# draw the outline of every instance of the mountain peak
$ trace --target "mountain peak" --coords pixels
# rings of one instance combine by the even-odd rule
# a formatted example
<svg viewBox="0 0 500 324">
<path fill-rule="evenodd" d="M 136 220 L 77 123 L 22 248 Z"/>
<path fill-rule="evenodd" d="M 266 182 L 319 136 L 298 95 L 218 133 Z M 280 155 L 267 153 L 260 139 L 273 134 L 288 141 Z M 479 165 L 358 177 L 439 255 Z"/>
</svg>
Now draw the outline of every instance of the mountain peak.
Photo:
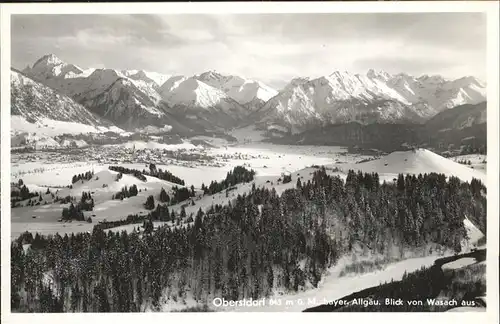
<svg viewBox="0 0 500 324">
<path fill-rule="evenodd" d="M 38 65 L 42 64 L 46 66 L 52 66 L 64 64 L 65 63 L 54 54 L 48 54 L 41 57 L 41 58 L 37 60 L 33 66 L 34 67 Z"/>
<path fill-rule="evenodd" d="M 201 80 L 219 80 L 224 78 L 224 76 L 216 71 L 214 70 L 210 70 L 197 75 L 196 77 Z"/>
<path fill-rule="evenodd" d="M 381 70 L 377 71 L 373 69 L 369 69 L 369 70 L 366 75 L 367 75 L 368 78 L 373 79 L 380 79 L 385 81 L 389 80 L 392 76 L 388 73 L 385 71 Z"/>
<path fill-rule="evenodd" d="M 180 104 L 190 106 L 198 106 L 202 108 L 207 108 L 215 106 L 223 99 L 227 98 L 227 96 L 224 92 L 205 83 L 193 77 L 189 78 L 180 78 L 173 80 L 167 84 L 168 80 L 162 90 L 164 90 L 162 93 L 163 97 L 169 104 L 174 105 Z"/>
<path fill-rule="evenodd" d="M 352 75 L 347 71 L 335 71 L 329 75 L 329 77 L 334 78 L 344 78 L 349 77 Z"/>
<path fill-rule="evenodd" d="M 466 84 L 475 84 L 476 86 L 485 87 L 485 83 L 481 80 L 473 76 L 465 76 L 454 81 L 456 82 L 460 82 Z"/>
<path fill-rule="evenodd" d="M 426 74 L 423 75 L 416 79 L 422 81 L 434 83 L 443 83 L 446 81 L 442 76 L 438 75 L 432 75 L 430 76 Z"/>
</svg>

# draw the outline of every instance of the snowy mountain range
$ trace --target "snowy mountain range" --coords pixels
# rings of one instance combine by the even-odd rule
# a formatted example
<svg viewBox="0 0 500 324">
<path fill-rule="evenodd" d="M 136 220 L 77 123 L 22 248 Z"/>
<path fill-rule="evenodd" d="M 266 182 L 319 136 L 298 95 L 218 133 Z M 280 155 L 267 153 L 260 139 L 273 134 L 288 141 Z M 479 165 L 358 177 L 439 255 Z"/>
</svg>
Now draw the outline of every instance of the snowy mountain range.
<svg viewBox="0 0 500 324">
<path fill-rule="evenodd" d="M 392 75 L 382 71 L 371 70 L 365 75 L 336 72 L 314 79 L 302 77 L 294 79 L 279 92 L 261 82 L 232 75 L 223 75 L 213 70 L 192 76 L 170 75 L 139 70 L 85 69 L 63 61 L 51 53 L 37 60 L 34 65 L 23 70 L 21 77 L 31 79 L 41 89 L 42 85 L 56 92 L 58 98 L 64 98 L 54 109 L 52 117 L 59 121 L 64 105 L 83 107 L 93 116 L 123 129 L 130 130 L 150 126 L 169 129 L 173 132 L 179 131 L 222 130 L 255 123 L 266 128 L 279 127 L 296 132 L 318 126 L 356 121 L 366 124 L 375 123 L 422 122 L 431 118 L 441 111 L 463 104 L 476 104 L 486 100 L 486 86 L 473 76 L 450 81 L 438 76 L 427 76 L 415 77 L 405 74 Z M 34 111 L 30 113 L 31 122 L 35 121 L 44 114 Z M 17 87 L 16 96 L 22 96 L 25 87 Z M 18 72 L 13 71 L 12 83 L 20 77 Z M 13 111 L 21 111 L 20 107 L 13 107 Z"/>
<path fill-rule="evenodd" d="M 307 129 L 309 125 L 323 125 L 345 123 L 354 121 L 364 123 L 422 122 L 442 111 L 463 104 L 476 104 L 486 100 L 486 86 L 480 81 L 472 76 L 450 81 L 438 76 L 427 76 L 415 77 L 405 74 L 391 75 L 382 71 L 369 70 L 366 75 L 352 74 L 345 72 L 335 72 L 329 75 L 314 79 L 300 78 L 294 79 L 276 96 L 267 102 L 257 113 L 257 119 L 263 121 L 268 127 L 276 124 L 294 131 L 299 131 Z"/>
</svg>

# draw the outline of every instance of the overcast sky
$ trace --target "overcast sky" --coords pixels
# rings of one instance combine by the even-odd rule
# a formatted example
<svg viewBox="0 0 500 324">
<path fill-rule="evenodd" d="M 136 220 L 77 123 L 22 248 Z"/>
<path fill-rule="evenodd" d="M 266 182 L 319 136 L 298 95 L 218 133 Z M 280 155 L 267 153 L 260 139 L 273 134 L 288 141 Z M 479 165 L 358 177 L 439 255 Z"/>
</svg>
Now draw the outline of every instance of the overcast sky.
<svg viewBox="0 0 500 324">
<path fill-rule="evenodd" d="M 86 68 L 140 69 L 171 74 L 191 75 L 210 70 L 257 79 L 279 88 L 293 77 L 316 77 L 330 74 L 336 70 L 363 73 L 372 68 L 393 73 L 405 72 L 413 75 L 440 74 L 447 78 L 455 78 L 471 74 L 486 81 L 486 16 L 479 13 L 407 13 L 369 14 L 291 14 L 211 15 L 12 15 L 12 65 L 19 69 L 32 64 L 43 55 L 53 53 L 64 61 Z"/>
</svg>

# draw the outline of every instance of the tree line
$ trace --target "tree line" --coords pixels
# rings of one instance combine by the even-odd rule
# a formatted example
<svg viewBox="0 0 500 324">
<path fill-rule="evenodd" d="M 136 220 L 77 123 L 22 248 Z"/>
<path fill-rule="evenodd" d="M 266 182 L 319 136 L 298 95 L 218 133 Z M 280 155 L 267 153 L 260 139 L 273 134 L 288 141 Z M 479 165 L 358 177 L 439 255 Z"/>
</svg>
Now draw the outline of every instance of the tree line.
<svg viewBox="0 0 500 324">
<path fill-rule="evenodd" d="M 92 171 L 87 171 L 87 172 L 75 175 L 72 178 L 72 184 L 74 184 L 79 181 L 86 180 L 88 181 L 89 180 L 94 176 L 94 172 Z"/>
<path fill-rule="evenodd" d="M 109 166 L 109 169 L 123 174 L 130 174 L 142 181 L 146 181 L 147 180 L 145 176 L 146 175 L 154 177 L 184 186 L 185 185 L 185 181 L 174 175 L 170 172 L 166 170 L 157 169 L 155 164 L 149 164 L 149 172 L 145 170 L 145 169 L 141 171 L 139 170 L 126 168 L 121 166 Z M 116 179 L 119 180 L 119 178 Z"/>
<path fill-rule="evenodd" d="M 161 168 L 157 169 L 156 165 L 152 163 L 149 166 L 149 173 L 144 170 L 143 173 L 144 174 L 174 183 L 184 186 L 185 185 L 185 181 L 169 172 L 168 170 L 162 170 Z"/>
<path fill-rule="evenodd" d="M 144 182 L 147 181 L 147 180 L 142 171 L 137 170 L 133 169 L 126 168 L 121 166 L 109 166 L 109 170 L 110 170 L 121 173 L 122 174 L 129 174 L 134 176 L 140 180 Z M 119 178 L 116 179 L 119 180 Z"/>
<path fill-rule="evenodd" d="M 117 193 L 112 196 L 112 199 L 122 200 L 125 198 L 134 197 L 132 196 L 137 196 L 139 191 L 136 185 L 134 184 L 129 188 L 126 186 L 122 187 L 121 191 Z"/>
<path fill-rule="evenodd" d="M 142 311 L 146 307 L 157 309 L 168 300 L 185 300 L 189 294 L 202 304 L 217 296 L 235 300 L 247 297 L 257 298 L 270 295 L 275 288 L 296 291 L 308 285 L 317 286 L 327 268 L 335 264 L 338 259 L 358 247 L 382 254 L 402 253 L 414 248 L 437 244 L 457 252 L 461 249 L 460 242 L 468 236 L 462 222 L 467 214 L 476 213 L 477 218 L 486 219 L 486 201 L 482 198 L 486 189 L 483 184 L 476 180 L 474 186 L 457 178 L 436 174 L 398 176 L 397 181 L 380 183 L 378 174 L 349 172 L 345 181 L 337 176 L 331 176 L 322 168 L 313 173 L 312 179 L 278 195 L 275 189 L 253 187 L 248 194 L 240 195 L 232 202 L 224 206 L 214 205 L 204 211 L 200 209 L 194 218 L 194 222 L 184 227 L 162 226 L 146 233 L 132 232 L 105 232 L 96 226 L 92 233 L 40 236 L 24 253 L 22 236 L 11 244 L 11 284 L 12 310 L 20 312 L 129 312 Z M 49 286 L 44 278 L 48 272 L 54 281 Z"/>
<path fill-rule="evenodd" d="M 84 221 L 85 219 L 83 211 L 92 211 L 94 207 L 94 200 L 92 197 L 90 192 L 83 192 L 80 201 L 75 205 L 72 201 L 69 206 L 62 209 L 61 220 L 71 220 Z M 92 222 L 90 217 L 86 219 L 88 222 Z"/>
<path fill-rule="evenodd" d="M 206 194 L 212 195 L 223 191 L 235 185 L 240 183 L 249 182 L 253 181 L 255 174 L 255 170 L 249 170 L 242 166 L 236 166 L 234 169 L 228 172 L 225 179 L 220 182 L 212 181 L 208 187 L 203 184 L 201 188 L 204 192 Z"/>
</svg>

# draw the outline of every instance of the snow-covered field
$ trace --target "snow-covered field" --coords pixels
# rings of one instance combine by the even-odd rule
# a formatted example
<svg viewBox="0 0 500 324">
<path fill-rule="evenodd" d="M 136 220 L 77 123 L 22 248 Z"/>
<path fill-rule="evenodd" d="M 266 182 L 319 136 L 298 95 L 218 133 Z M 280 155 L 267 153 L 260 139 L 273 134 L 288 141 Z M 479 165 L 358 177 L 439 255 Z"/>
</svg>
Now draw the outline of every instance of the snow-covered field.
<svg viewBox="0 0 500 324">
<path fill-rule="evenodd" d="M 487 163 L 486 165 L 487 160 L 487 156 L 483 154 L 468 154 L 466 155 L 455 156 L 449 159 L 453 160 L 451 161 L 458 162 L 463 162 L 467 163 L 470 161 L 470 165 L 467 164 L 467 166 L 476 170 L 486 173 Z"/>
<path fill-rule="evenodd" d="M 65 134 L 97 133 L 112 131 L 118 133 L 124 132 L 119 128 L 114 126 L 110 127 L 86 125 L 79 123 L 63 121 L 53 120 L 45 118 L 40 120 L 35 123 L 29 123 L 23 116 L 11 116 L 11 126 L 12 132 L 29 133 L 33 133 L 38 135 L 50 137 Z"/>
<path fill-rule="evenodd" d="M 198 195 L 194 198 L 195 204 L 186 206 L 186 212 L 195 214 L 199 208 L 206 209 L 215 204 L 225 204 L 237 196 L 250 191 L 254 182 L 259 187 L 275 188 L 278 193 L 296 186 L 296 179 L 300 177 L 302 182 L 307 182 L 315 170 L 311 165 L 327 165 L 329 170 L 340 167 L 341 171 L 334 173 L 344 178 L 349 169 L 360 170 L 364 172 L 380 172 L 382 181 L 391 181 L 400 173 L 415 173 L 438 172 L 456 176 L 468 182 L 473 177 L 485 180 L 485 174 L 457 163 L 426 150 L 396 152 L 373 161 L 357 163 L 367 157 L 356 155 L 346 154 L 344 148 L 313 146 L 286 146 L 262 143 L 248 143 L 204 149 L 205 153 L 219 161 L 221 166 L 189 166 L 157 164 L 157 168 L 162 168 L 185 180 L 187 187 L 193 185 L 198 191 L 202 184 L 209 185 L 211 181 L 219 181 L 225 178 L 226 174 L 236 166 L 241 164 L 258 172 L 253 183 L 241 184 L 227 196 L 224 192 L 209 196 Z M 12 164 L 11 178 L 14 183 L 21 178 L 30 190 L 45 193 L 48 187 L 53 192 L 59 190 L 57 196 L 62 197 L 68 195 L 80 197 L 83 191 L 91 191 L 95 201 L 94 211 L 85 213 L 94 216 L 92 224 L 80 222 L 65 223 L 57 222 L 65 205 L 51 204 L 28 207 L 12 208 L 12 237 L 15 238 L 24 231 L 39 232 L 45 234 L 90 231 L 96 222 L 104 220 L 110 221 L 123 219 L 132 214 L 146 214 L 143 204 L 148 196 L 152 195 L 158 200 L 160 189 L 170 190 L 173 184 L 153 177 L 147 177 L 147 182 L 143 182 L 132 176 L 125 174 L 119 182 L 115 181 L 116 172 L 108 170 L 109 164 L 100 164 L 94 162 L 56 163 L 46 160 L 41 160 L 37 162 L 19 163 Z M 141 191 L 136 197 L 127 198 L 122 201 L 111 200 L 111 196 L 122 189 L 135 183 Z M 72 190 L 65 187 L 71 184 L 72 176 L 92 170 L 95 174 L 94 178 L 87 182 L 74 184 Z M 471 222 L 465 224 L 472 242 L 477 242 L 483 235 Z M 142 170 L 148 168 L 142 163 L 117 163 L 127 168 Z M 293 182 L 282 184 L 278 180 L 283 173 L 292 173 Z M 184 202 L 168 208 L 179 212 Z M 179 144 L 184 149 L 193 149 L 192 144 L 185 143 Z M 126 225 L 115 230 L 131 230 L 134 225 Z M 133 142 L 132 147 L 140 142 Z M 382 172 L 386 169 L 390 172 Z"/>
<path fill-rule="evenodd" d="M 116 172 L 108 170 L 109 164 L 100 164 L 93 162 L 56 163 L 46 160 L 41 160 L 36 162 L 14 163 L 11 167 L 11 181 L 16 182 L 21 178 L 30 190 L 45 193 L 48 188 L 62 198 L 68 195 L 80 197 L 83 191 L 91 191 L 96 206 L 92 212 L 86 212 L 85 216 L 94 215 L 92 224 L 81 222 L 64 223 L 56 221 L 61 217 L 62 208 L 68 205 L 51 204 L 28 207 L 19 207 L 11 209 L 12 238 L 16 238 L 24 231 L 38 232 L 44 234 L 80 232 L 89 231 L 99 221 L 105 220 L 110 221 L 124 219 L 130 214 L 148 213 L 142 205 L 151 193 L 157 200 L 162 187 L 169 191 L 174 184 L 151 177 L 147 177 L 147 182 L 143 182 L 130 175 L 123 175 L 119 182 L 115 181 Z M 347 161 L 361 160 L 363 156 L 340 156 L 344 149 L 336 147 L 291 147 L 260 143 L 258 144 L 211 148 L 207 153 L 222 162 L 221 167 L 205 166 L 190 167 L 175 165 L 167 165 L 157 164 L 157 168 L 162 168 L 185 180 L 187 187 L 194 185 L 198 190 L 203 183 L 208 186 L 211 181 L 219 181 L 225 178 L 228 171 L 239 165 L 244 165 L 255 170 L 257 174 L 255 181 L 256 186 L 275 187 L 278 192 L 295 186 L 295 181 L 285 184 L 278 184 L 278 180 L 284 172 L 296 172 L 294 180 L 300 173 L 303 181 L 308 181 L 315 169 L 303 169 L 313 165 L 328 164 L 340 159 Z M 210 196 L 196 197 L 194 206 L 186 206 L 187 214 L 196 213 L 199 208 L 206 209 L 213 204 L 225 204 L 236 196 L 251 191 L 252 183 L 241 184 L 227 198 L 224 192 Z M 121 190 L 123 186 L 130 186 L 135 183 L 141 191 L 136 197 L 127 198 L 122 201 L 111 200 L 111 196 Z M 95 176 L 89 181 L 75 183 L 72 189 L 65 187 L 71 184 L 72 176 L 92 170 Z M 123 167 L 141 170 L 147 168 L 143 163 L 117 163 Z M 131 230 L 134 225 L 126 225 L 115 230 Z M 182 203 L 168 208 L 180 212 Z M 179 144 L 184 149 L 193 149 L 193 144 Z M 139 146 L 140 142 L 131 142 L 134 144 L 127 143 L 127 147 Z M 44 195 L 44 199 L 51 201 L 50 195 Z"/>
<path fill-rule="evenodd" d="M 93 215 L 92 219 L 93 223 L 80 222 L 74 221 L 70 223 L 58 222 L 61 217 L 62 209 L 70 204 L 48 203 L 50 204 L 30 207 L 19 207 L 11 209 L 12 239 L 16 238 L 24 231 L 38 232 L 42 234 L 49 234 L 91 231 L 93 226 L 99 221 L 111 221 L 124 219 L 131 214 L 139 214 L 146 213 L 143 204 L 151 193 L 157 197 L 162 187 L 169 191 L 174 184 L 152 177 L 147 177 L 147 182 L 142 182 L 133 176 L 124 174 L 120 181 L 115 181 L 117 172 L 108 170 L 101 166 L 102 170 L 94 170 L 94 177 L 89 181 L 75 183 L 72 188 L 51 188 L 51 192 L 56 192 L 59 197 L 73 196 L 80 197 L 83 192 L 91 192 L 95 202 L 94 211 L 84 212 L 86 218 Z M 137 196 L 118 200 L 112 200 L 112 195 L 118 192 L 125 186 L 129 187 L 135 183 L 140 191 Z M 30 180 L 26 180 L 29 190 L 38 190 L 43 193 L 44 200 L 51 202 L 51 195 L 45 195 L 46 187 L 41 187 L 41 184 L 32 184 Z M 65 172 L 63 178 L 69 178 L 68 185 L 73 173 Z M 81 172 L 91 171 L 87 169 Z"/>
</svg>

